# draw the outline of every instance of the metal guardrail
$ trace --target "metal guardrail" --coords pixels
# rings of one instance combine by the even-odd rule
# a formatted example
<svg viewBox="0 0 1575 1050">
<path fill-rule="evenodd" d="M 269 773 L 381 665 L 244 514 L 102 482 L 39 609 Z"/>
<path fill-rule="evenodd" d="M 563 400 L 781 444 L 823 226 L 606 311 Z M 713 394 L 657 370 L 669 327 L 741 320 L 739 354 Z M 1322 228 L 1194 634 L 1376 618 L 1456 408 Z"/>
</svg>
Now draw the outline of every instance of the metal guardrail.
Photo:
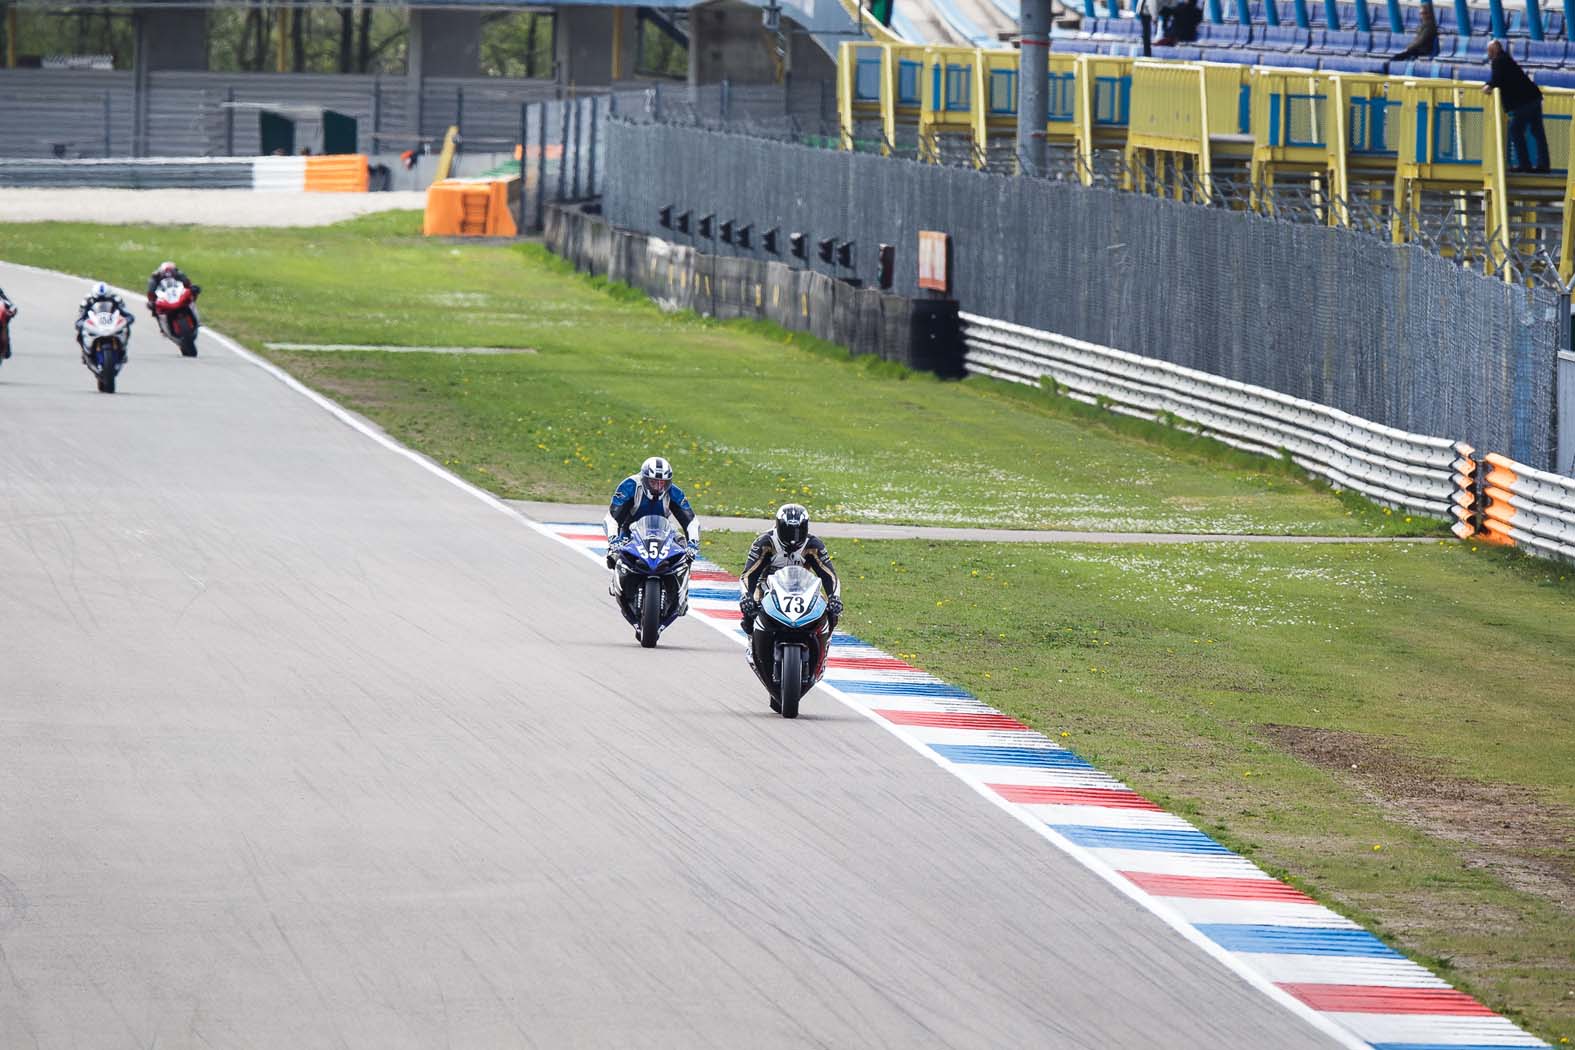
<svg viewBox="0 0 1575 1050">
<path fill-rule="evenodd" d="M 1495 453 L 1486 456 L 1475 476 L 1481 522 L 1480 537 L 1489 542 L 1526 548 L 1533 553 L 1575 561 L 1575 479 L 1537 470 Z"/>
<path fill-rule="evenodd" d="M 1168 422 L 1243 450 L 1288 458 L 1308 471 L 1383 504 L 1455 522 L 1456 535 L 1472 534 L 1470 480 L 1476 470 L 1470 447 L 1455 441 L 1399 431 L 1316 403 L 1149 358 L 971 314 L 962 313 L 967 372 L 1038 386 L 1046 376 L 1067 396 L 1131 416 Z"/>
<path fill-rule="evenodd" d="M 364 192 L 368 189 L 367 157 L 357 154 L 242 158 L 123 158 L 63 160 L 43 159 L 0 159 L 0 187 L 72 187 L 140 189 L 181 188 L 298 191 L 306 190 Z"/>
</svg>

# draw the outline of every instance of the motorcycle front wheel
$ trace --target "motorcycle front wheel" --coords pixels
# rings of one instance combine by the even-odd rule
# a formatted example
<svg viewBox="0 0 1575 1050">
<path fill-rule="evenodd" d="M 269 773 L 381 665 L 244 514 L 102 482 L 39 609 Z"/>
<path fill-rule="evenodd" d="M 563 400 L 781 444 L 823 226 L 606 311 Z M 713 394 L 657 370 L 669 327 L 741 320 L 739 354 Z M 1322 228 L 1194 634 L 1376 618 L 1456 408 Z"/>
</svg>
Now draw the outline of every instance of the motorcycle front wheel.
<svg viewBox="0 0 1575 1050">
<path fill-rule="evenodd" d="M 195 335 L 193 334 L 184 337 L 181 341 L 180 346 L 181 352 L 184 357 L 193 358 L 197 356 L 197 351 Z"/>
<path fill-rule="evenodd" d="M 640 615 L 640 644 L 646 648 L 652 648 L 656 646 L 660 629 L 661 616 L 662 580 L 651 576 L 644 581 Z"/>
<path fill-rule="evenodd" d="M 802 661 L 804 650 L 801 645 L 791 644 L 783 647 L 780 662 L 780 680 L 779 684 L 780 712 L 784 719 L 797 718 L 803 686 Z"/>
</svg>

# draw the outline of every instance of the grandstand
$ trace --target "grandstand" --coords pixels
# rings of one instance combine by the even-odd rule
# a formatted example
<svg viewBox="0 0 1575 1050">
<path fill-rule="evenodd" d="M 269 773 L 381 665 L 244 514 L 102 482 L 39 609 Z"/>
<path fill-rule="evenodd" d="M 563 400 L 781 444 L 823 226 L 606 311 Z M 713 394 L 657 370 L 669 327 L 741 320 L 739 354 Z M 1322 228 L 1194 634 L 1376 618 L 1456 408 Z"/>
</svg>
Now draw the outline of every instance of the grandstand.
<svg viewBox="0 0 1575 1050">
<path fill-rule="evenodd" d="M 1136 19 L 1119 14 L 1082 20 L 1087 30 L 1052 38 L 1047 139 L 1052 176 L 1309 222 L 1355 228 L 1393 241 L 1420 243 L 1485 273 L 1562 284 L 1574 277 L 1571 163 L 1575 71 L 1538 64 L 1565 60 L 1567 41 L 1546 39 L 1548 30 L 1565 31 L 1563 16 L 1469 10 L 1464 29 L 1502 21 L 1506 35 L 1535 24 L 1543 38 L 1506 37 L 1542 86 L 1552 170 L 1543 176 L 1513 172 L 1506 160 L 1506 121 L 1500 107 L 1478 89 L 1487 72 L 1480 57 L 1488 37 L 1477 32 L 1443 34 L 1439 58 L 1392 64 L 1375 49 L 1402 48 L 1410 37 L 1402 32 L 1326 28 L 1350 20 L 1372 24 L 1364 3 L 1322 4 L 1316 29 L 1311 5 L 1297 4 L 1308 27 L 1258 24 L 1263 6 L 1240 4 L 1249 21 L 1206 22 L 1198 46 L 1156 49 L 1152 61 L 1134 57 Z M 849 42 L 841 51 L 838 99 L 842 147 L 1000 171 L 1016 171 L 1017 57 L 1014 51 Z M 1417 9 L 1391 7 L 1387 16 L 1405 25 Z"/>
</svg>

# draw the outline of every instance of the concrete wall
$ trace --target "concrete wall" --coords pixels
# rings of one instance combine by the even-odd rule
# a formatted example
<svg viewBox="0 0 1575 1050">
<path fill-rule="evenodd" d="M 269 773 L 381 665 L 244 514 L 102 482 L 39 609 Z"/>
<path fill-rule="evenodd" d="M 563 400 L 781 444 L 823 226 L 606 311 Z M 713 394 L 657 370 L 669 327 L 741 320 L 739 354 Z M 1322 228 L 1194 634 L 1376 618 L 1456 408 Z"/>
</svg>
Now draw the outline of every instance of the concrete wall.
<svg viewBox="0 0 1575 1050">
<path fill-rule="evenodd" d="M 426 10 L 412 9 L 410 13 L 409 74 L 412 78 L 429 77 L 470 77 L 480 75 L 481 12 L 460 10 Z"/>
<path fill-rule="evenodd" d="M 963 373 L 963 355 L 956 301 L 907 298 L 858 287 L 823 274 L 764 260 L 714 255 L 652 236 L 616 228 L 575 206 L 552 204 L 546 208 L 545 239 L 548 248 L 583 271 L 639 288 L 663 305 L 716 317 L 761 319 L 844 346 L 855 356 L 873 355 L 912 368 L 958 379 Z"/>
<path fill-rule="evenodd" d="M 774 36 L 764 30 L 761 9 L 729 0 L 717 2 L 697 5 L 690 9 L 689 84 L 696 85 L 717 83 L 726 80 L 736 84 L 777 83 L 779 75 Z"/>
<path fill-rule="evenodd" d="M 136 60 L 148 70 L 206 70 L 208 66 L 207 12 L 202 10 L 150 8 L 136 8 L 134 13 L 141 23 L 139 40 L 142 49 Z"/>
<path fill-rule="evenodd" d="M 634 78 L 638 51 L 637 7 L 557 7 L 555 39 L 555 58 L 558 82 L 566 87 L 581 88 L 602 87 Z M 615 37 L 618 54 L 614 62 Z"/>
</svg>

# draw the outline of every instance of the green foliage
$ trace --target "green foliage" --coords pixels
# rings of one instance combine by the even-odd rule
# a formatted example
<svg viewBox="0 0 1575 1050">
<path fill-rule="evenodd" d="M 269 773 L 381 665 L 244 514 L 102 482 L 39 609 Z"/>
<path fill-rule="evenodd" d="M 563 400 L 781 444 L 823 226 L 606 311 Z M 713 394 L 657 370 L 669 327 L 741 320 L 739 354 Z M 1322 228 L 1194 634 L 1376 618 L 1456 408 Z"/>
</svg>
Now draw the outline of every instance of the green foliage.
<svg viewBox="0 0 1575 1050">
<path fill-rule="evenodd" d="M 539 248 L 423 240 L 415 216 L 381 215 L 326 229 L 250 231 L 243 237 L 180 229 L 15 226 L 0 232 L 12 258 L 137 282 L 159 257 L 175 257 L 204 283 L 207 318 L 242 340 L 372 344 L 526 346 L 538 353 L 508 356 L 275 354 L 278 359 L 414 444 L 503 495 L 597 501 L 628 467 L 658 450 L 671 457 L 706 512 L 758 515 L 792 495 L 828 519 L 1132 531 L 1376 534 L 1425 531 L 1430 524 L 1342 500 L 1267 459 L 1202 452 L 1196 438 L 1156 426 L 1147 431 L 1042 392 L 984 381 L 944 382 L 768 325 L 666 314 L 639 294 L 575 275 Z"/>
<path fill-rule="evenodd" d="M 134 33 L 131 17 L 123 11 L 83 8 L 74 10 L 22 7 L 17 10 L 16 54 L 19 62 L 54 55 L 112 55 L 115 70 L 131 69 L 134 57 Z M 0 55 L 5 55 L 8 44 L 6 19 L 0 17 Z"/>
<path fill-rule="evenodd" d="M 518 78 L 544 78 L 553 76 L 554 64 L 553 47 L 554 17 L 551 13 L 536 11 L 511 12 L 493 11 L 484 14 L 481 44 L 481 64 L 484 75 Z"/>
</svg>

